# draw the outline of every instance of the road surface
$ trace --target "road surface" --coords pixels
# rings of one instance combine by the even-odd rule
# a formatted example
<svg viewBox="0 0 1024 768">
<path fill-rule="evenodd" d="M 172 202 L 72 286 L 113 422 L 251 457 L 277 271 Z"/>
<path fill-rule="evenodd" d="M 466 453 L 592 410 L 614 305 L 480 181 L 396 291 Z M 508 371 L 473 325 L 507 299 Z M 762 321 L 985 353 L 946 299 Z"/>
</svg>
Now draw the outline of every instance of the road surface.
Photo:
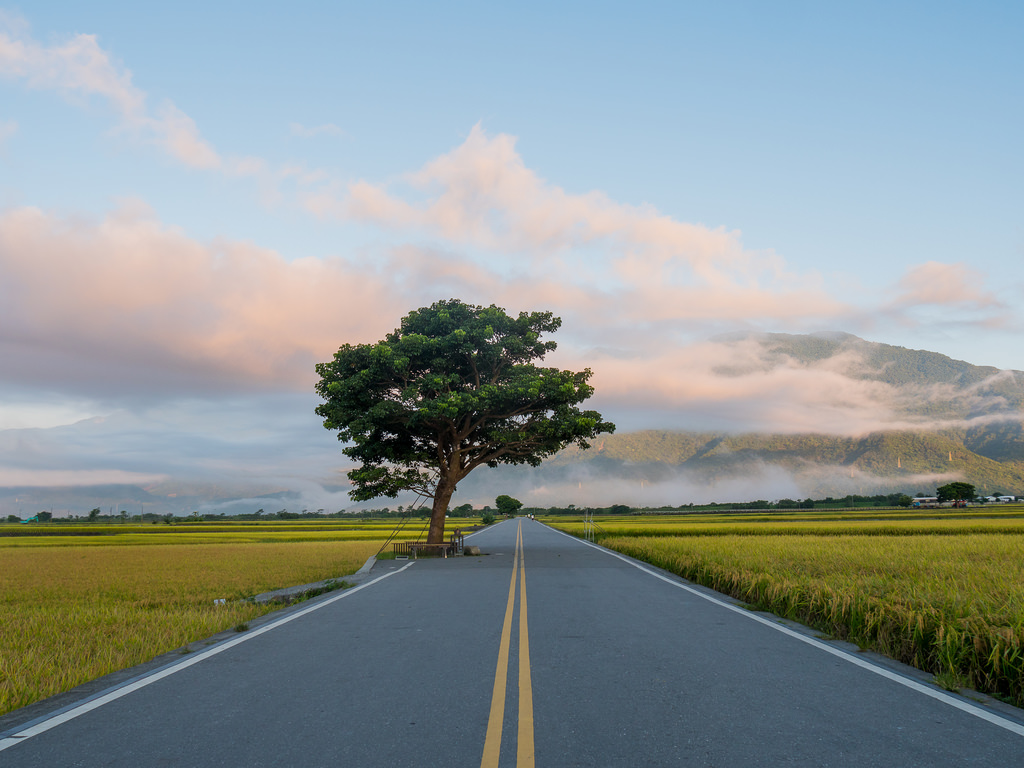
<svg viewBox="0 0 1024 768">
<path fill-rule="evenodd" d="M 496 525 L 472 537 L 485 556 L 378 563 L 364 583 L 270 615 L 241 633 L 165 664 L 115 676 L 116 686 L 103 682 L 0 718 L 0 767 L 139 766 L 362 766 L 551 766 L 858 766 L 987 766 L 1024 766 L 1024 722 L 1019 709 L 981 705 L 923 683 L 920 673 L 817 639 L 814 634 L 741 607 L 715 593 L 525 519 Z"/>
</svg>

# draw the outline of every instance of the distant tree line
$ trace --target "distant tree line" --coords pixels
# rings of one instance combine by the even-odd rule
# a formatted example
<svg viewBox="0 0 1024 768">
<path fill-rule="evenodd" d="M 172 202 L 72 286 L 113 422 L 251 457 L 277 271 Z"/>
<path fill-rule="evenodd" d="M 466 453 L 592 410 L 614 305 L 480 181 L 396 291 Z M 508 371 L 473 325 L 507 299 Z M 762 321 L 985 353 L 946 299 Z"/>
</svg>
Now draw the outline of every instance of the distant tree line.
<svg viewBox="0 0 1024 768">
<path fill-rule="evenodd" d="M 487 505 L 478 509 L 468 502 L 448 509 L 448 518 L 484 517 L 493 520 L 496 515 L 579 515 L 585 513 L 618 516 L 659 512 L 685 512 L 722 510 L 739 511 L 860 508 L 869 507 L 910 507 L 914 499 L 906 493 L 896 493 L 865 495 L 850 494 L 839 498 L 759 500 L 740 502 L 714 502 L 703 504 L 686 503 L 678 506 L 634 507 L 624 504 L 616 504 L 605 507 L 576 506 L 526 507 L 518 500 L 506 495 L 497 496 L 495 509 Z M 142 515 L 131 515 L 125 510 L 115 514 L 103 514 L 98 507 L 83 516 L 69 515 L 60 522 L 109 523 L 139 522 L 164 523 L 203 521 L 246 521 L 338 518 L 357 519 L 415 518 L 425 519 L 431 516 L 431 508 L 423 505 L 400 505 L 393 509 L 388 507 L 329 512 L 323 509 L 294 512 L 284 509 L 268 513 L 263 507 L 254 512 L 231 515 L 193 512 L 185 517 L 168 514 L 146 513 Z M 975 497 L 975 486 L 961 482 L 954 482 L 939 487 L 934 494 L 917 491 L 915 497 L 935 497 L 941 502 L 985 501 Z M 9 523 L 50 521 L 53 517 L 50 511 L 43 511 L 25 520 L 15 514 L 6 516 Z"/>
</svg>

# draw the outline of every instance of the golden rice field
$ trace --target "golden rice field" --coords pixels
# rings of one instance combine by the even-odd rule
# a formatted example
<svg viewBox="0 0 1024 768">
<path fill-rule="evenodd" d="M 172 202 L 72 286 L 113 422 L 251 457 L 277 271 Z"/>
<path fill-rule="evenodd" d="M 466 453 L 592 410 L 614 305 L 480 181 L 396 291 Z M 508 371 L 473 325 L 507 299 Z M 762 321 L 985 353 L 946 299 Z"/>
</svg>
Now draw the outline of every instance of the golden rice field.
<svg viewBox="0 0 1024 768">
<path fill-rule="evenodd" d="M 595 517 L 598 535 L 649 536 L 790 535 L 830 536 L 841 535 L 915 535 L 919 533 L 961 535 L 968 533 L 1024 533 L 1024 505 L 1001 505 L 990 508 L 950 510 L 893 510 L 834 512 L 772 512 L 717 514 L 645 515 Z M 563 518 L 545 518 L 567 532 L 582 534 L 585 524 L 579 519 L 568 521 Z"/>
<path fill-rule="evenodd" d="M 149 545 L 193 543 L 249 542 L 256 543 L 310 541 L 341 541 L 368 540 L 383 541 L 393 534 L 400 522 L 395 518 L 375 521 L 326 520 L 322 521 L 205 522 L 165 524 L 92 524 L 86 523 L 0 524 L 0 547 L 17 546 L 49 546 L 69 545 L 120 546 L 126 543 Z M 396 540 L 415 539 L 426 534 L 427 521 L 408 520 L 398 532 Z M 479 524 L 479 519 L 449 520 L 449 528 Z"/>
<path fill-rule="evenodd" d="M 991 509 L 837 515 L 733 515 L 598 519 L 597 540 L 602 544 L 769 611 L 936 674 L 939 682 L 951 688 L 968 687 L 995 695 L 1018 706 L 1024 706 L 1024 508 L 1017 506 Z M 555 526 L 580 535 L 584 524 L 576 521 Z"/>
<path fill-rule="evenodd" d="M 262 523 L 257 525 L 93 526 L 28 525 L 0 526 L 0 715 L 111 672 L 140 663 L 247 622 L 274 609 L 242 600 L 268 590 L 350 575 L 378 550 L 396 525 L 396 520 L 364 525 L 346 522 L 323 526 Z M 420 528 L 413 522 L 401 538 L 417 537 Z M 217 598 L 227 598 L 226 606 L 213 605 Z"/>
</svg>

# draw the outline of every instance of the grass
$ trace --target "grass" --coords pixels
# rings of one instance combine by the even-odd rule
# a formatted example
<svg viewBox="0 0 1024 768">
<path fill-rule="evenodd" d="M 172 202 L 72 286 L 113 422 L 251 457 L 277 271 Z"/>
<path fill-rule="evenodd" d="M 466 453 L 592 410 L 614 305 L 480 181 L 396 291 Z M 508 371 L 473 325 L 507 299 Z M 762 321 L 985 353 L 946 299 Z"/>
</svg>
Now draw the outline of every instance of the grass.
<svg viewBox="0 0 1024 768">
<path fill-rule="evenodd" d="M 141 543 L 131 534 L 77 538 L 0 538 L 0 715 L 116 670 L 135 665 L 232 627 L 243 632 L 250 622 L 278 606 L 255 605 L 244 598 L 273 589 L 352 574 L 381 546 L 382 535 L 375 540 L 314 540 L 280 530 L 264 538 L 243 530 L 234 541 L 225 531 L 203 536 L 186 532 L 181 536 L 149 536 Z M 213 602 L 226 597 L 223 606 Z M 157 539 L 165 546 L 152 546 Z"/>
<path fill-rule="evenodd" d="M 940 517 L 911 511 L 879 521 L 858 513 L 838 518 L 755 516 L 739 521 L 735 515 L 646 520 L 599 520 L 599 543 L 730 595 L 755 607 L 803 622 L 828 635 L 849 641 L 936 674 L 938 684 L 949 688 L 972 687 L 1024 707 L 1024 519 L 1019 506 L 966 513 L 963 509 Z M 574 522 L 556 526 L 579 535 L 583 524 Z"/>
</svg>

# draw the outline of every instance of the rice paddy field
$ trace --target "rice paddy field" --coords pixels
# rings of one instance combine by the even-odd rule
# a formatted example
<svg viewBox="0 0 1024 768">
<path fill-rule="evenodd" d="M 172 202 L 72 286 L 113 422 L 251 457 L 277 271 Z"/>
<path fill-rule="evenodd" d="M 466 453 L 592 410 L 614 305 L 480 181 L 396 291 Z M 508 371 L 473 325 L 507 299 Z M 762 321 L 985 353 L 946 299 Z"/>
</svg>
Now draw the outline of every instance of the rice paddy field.
<svg viewBox="0 0 1024 768">
<path fill-rule="evenodd" d="M 248 622 L 277 608 L 247 599 L 265 591 L 328 579 L 339 579 L 358 570 L 383 545 L 399 521 L 349 521 L 204 523 L 165 525 L 114 525 L 76 524 L 0 525 L 0 715 L 117 670 L 136 665 L 232 628 L 243 628 Z M 395 540 L 419 538 L 423 523 L 410 521 Z M 456 525 L 468 525 L 478 521 L 461 519 Z"/>
<path fill-rule="evenodd" d="M 938 683 L 950 689 L 969 688 L 988 693 L 1017 706 L 1024 706 L 1024 505 L 1001 505 L 984 508 L 947 510 L 691 515 L 597 518 L 593 533 L 597 542 L 734 597 L 758 609 L 805 623 L 832 637 L 847 640 L 935 674 Z M 577 535 L 584 535 L 584 522 L 550 519 L 548 524 Z"/>
<path fill-rule="evenodd" d="M 598 517 L 593 533 L 600 543 L 772 612 L 932 672 L 948 688 L 971 687 L 1024 707 L 1024 505 L 961 510 L 879 510 Z M 398 524 L 393 520 L 180 523 L 174 525 L 80 524 L 0 525 L 0 715 L 74 686 L 241 626 L 274 608 L 247 600 L 262 591 L 350 575 L 378 550 Z M 551 517 L 544 522 L 581 536 L 585 527 L 580 518 Z M 420 539 L 422 524 L 412 520 L 395 540 Z M 449 520 L 449 527 L 473 525 L 477 520 Z"/>
</svg>

